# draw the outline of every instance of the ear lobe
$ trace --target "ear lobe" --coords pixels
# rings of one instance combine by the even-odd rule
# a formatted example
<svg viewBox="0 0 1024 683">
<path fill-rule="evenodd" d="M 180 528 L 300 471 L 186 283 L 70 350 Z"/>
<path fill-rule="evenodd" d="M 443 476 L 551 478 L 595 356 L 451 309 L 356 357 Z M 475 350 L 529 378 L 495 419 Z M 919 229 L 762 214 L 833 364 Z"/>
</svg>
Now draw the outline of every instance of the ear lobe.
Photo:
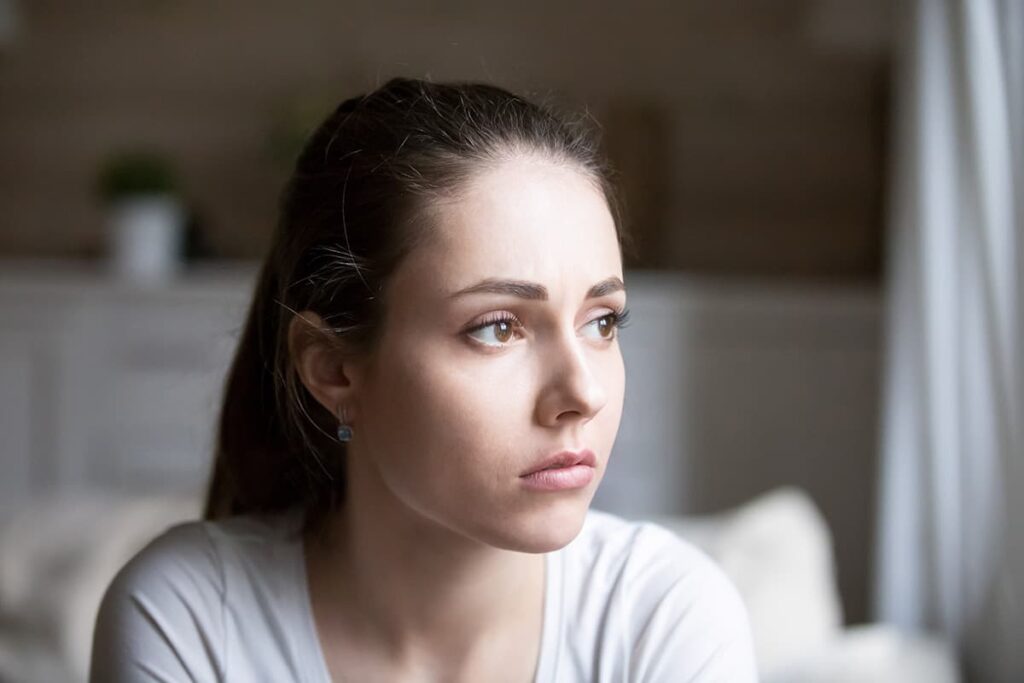
<svg viewBox="0 0 1024 683">
<path fill-rule="evenodd" d="M 354 390 L 351 378 L 346 371 L 345 355 L 322 318 L 318 314 L 307 310 L 296 314 L 290 321 L 288 333 L 288 350 L 298 377 L 307 390 L 330 414 L 335 415 L 339 405 L 351 406 Z"/>
</svg>

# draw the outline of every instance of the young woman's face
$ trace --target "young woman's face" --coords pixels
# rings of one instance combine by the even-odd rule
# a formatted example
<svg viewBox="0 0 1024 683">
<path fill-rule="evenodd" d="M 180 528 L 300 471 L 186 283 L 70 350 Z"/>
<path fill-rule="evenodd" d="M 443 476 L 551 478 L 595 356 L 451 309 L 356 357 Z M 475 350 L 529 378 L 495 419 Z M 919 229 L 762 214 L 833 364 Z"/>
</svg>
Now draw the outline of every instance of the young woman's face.
<svg viewBox="0 0 1024 683">
<path fill-rule="evenodd" d="M 614 318 L 626 306 L 620 253 L 614 223 L 603 195 L 581 171 L 534 157 L 515 157 L 477 175 L 465 192 L 431 211 L 432 237 L 409 254 L 396 271 L 385 292 L 387 311 L 382 340 L 368 363 L 363 384 L 356 397 L 357 414 L 350 458 L 364 459 L 386 494 L 424 518 L 489 545 L 527 552 L 545 552 L 563 546 L 577 534 L 607 464 L 620 421 L 624 388 L 624 370 Z M 590 449 L 596 461 L 590 482 L 571 488 L 540 490 L 523 476 L 553 453 Z"/>
</svg>

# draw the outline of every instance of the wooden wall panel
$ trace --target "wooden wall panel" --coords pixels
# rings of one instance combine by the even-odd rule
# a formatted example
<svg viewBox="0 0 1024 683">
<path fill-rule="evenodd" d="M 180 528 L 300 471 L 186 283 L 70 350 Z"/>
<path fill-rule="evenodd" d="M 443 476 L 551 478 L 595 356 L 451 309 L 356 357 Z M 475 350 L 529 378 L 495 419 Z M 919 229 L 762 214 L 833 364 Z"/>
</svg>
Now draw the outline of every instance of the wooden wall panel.
<svg viewBox="0 0 1024 683">
<path fill-rule="evenodd" d="M 802 0 L 653 3 L 473 3 L 457 0 L 424 3 L 320 1 L 298 5 L 281 1 L 143 3 L 115 0 L 78 5 L 44 0 L 21 4 L 23 29 L 0 57 L 0 255 L 89 256 L 104 251 L 103 221 L 92 193 L 97 165 L 109 149 L 143 143 L 166 151 L 183 172 L 190 197 L 201 213 L 212 253 L 227 257 L 256 257 L 265 249 L 286 170 L 267 155 L 267 138 L 280 111 L 301 98 L 334 100 L 360 92 L 395 74 L 493 80 L 518 90 L 551 91 L 565 102 L 586 107 L 602 122 L 636 223 L 648 246 L 636 264 L 701 272 L 874 279 L 880 265 L 884 103 L 887 59 L 884 40 L 864 39 L 860 48 L 829 18 L 832 2 Z M 845 8 L 841 25 L 869 25 L 883 3 L 875 0 Z"/>
</svg>

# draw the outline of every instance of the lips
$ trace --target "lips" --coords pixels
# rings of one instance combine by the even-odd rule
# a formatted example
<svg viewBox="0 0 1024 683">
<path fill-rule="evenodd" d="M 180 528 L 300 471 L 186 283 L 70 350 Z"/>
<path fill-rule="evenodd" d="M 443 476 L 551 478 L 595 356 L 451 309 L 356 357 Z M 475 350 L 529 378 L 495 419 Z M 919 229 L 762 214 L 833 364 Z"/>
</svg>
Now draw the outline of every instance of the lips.
<svg viewBox="0 0 1024 683">
<path fill-rule="evenodd" d="M 577 465 L 583 465 L 591 467 L 596 467 L 596 455 L 589 449 L 583 449 L 578 451 L 562 451 L 551 455 L 536 463 L 520 476 L 525 477 L 540 471 L 561 469 L 571 467 Z"/>
</svg>

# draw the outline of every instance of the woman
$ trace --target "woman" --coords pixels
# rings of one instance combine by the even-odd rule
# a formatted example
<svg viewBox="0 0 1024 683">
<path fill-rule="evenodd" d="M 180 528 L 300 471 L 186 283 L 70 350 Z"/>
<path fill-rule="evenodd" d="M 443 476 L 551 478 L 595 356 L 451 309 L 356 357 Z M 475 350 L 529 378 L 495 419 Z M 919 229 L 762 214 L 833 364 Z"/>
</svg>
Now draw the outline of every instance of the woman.
<svg viewBox="0 0 1024 683">
<path fill-rule="evenodd" d="M 619 228 L 607 172 L 594 141 L 582 127 L 494 86 L 395 80 L 364 96 L 345 101 L 314 134 L 299 158 L 226 388 L 205 521 L 176 526 L 149 545 L 122 570 L 103 599 L 93 648 L 94 681 L 723 681 L 743 683 L 756 678 L 747 615 L 734 588 L 708 558 L 660 527 L 587 510 L 611 453 L 623 402 L 624 368 L 616 337 L 626 315 Z"/>
</svg>

